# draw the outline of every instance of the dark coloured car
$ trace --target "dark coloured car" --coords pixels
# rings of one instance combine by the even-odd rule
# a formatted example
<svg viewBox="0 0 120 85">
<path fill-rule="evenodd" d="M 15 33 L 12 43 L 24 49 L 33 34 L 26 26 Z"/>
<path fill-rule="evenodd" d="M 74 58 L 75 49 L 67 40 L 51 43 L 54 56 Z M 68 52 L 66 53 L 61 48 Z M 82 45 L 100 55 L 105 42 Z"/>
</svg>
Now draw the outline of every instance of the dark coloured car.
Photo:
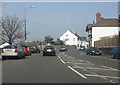
<svg viewBox="0 0 120 85">
<path fill-rule="evenodd" d="M 111 51 L 111 58 L 116 58 L 120 59 L 120 46 L 118 47 L 114 47 Z"/>
<path fill-rule="evenodd" d="M 67 51 L 67 48 L 65 46 L 61 46 L 60 49 L 61 52 L 63 52 Z"/>
<path fill-rule="evenodd" d="M 31 53 L 40 53 L 40 49 L 36 47 L 32 46 L 30 46 Z"/>
<path fill-rule="evenodd" d="M 101 55 L 101 51 L 97 48 L 95 47 L 91 47 L 87 49 L 86 50 L 86 55 Z"/>
<path fill-rule="evenodd" d="M 56 54 L 55 49 L 52 45 L 48 45 L 44 47 L 43 52 L 43 56 L 52 55 L 50 56 L 55 56 Z"/>
</svg>

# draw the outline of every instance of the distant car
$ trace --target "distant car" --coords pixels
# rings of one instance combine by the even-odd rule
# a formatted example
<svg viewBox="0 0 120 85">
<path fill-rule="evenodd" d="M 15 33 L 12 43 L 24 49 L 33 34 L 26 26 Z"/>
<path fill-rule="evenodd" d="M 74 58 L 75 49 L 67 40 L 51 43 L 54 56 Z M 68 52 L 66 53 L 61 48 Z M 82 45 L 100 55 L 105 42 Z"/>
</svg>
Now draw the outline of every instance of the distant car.
<svg viewBox="0 0 120 85">
<path fill-rule="evenodd" d="M 22 47 L 23 46 L 15 45 L 9 45 L 7 46 L 2 49 L 2 54 L 1 52 L 2 58 L 9 57 L 9 58 L 12 57 L 21 58 L 25 58 L 24 51 Z"/>
<path fill-rule="evenodd" d="M 24 54 L 27 56 L 31 55 L 31 51 L 29 47 L 30 46 L 22 46 L 24 50 Z"/>
<path fill-rule="evenodd" d="M 30 46 L 31 53 L 36 53 L 36 49 L 34 47 Z"/>
<path fill-rule="evenodd" d="M 43 52 L 43 56 L 50 55 L 51 55 L 55 56 L 56 54 L 55 48 L 51 45 L 48 45 L 44 47 Z"/>
<path fill-rule="evenodd" d="M 40 49 L 36 47 L 30 46 L 31 53 L 40 53 Z"/>
<path fill-rule="evenodd" d="M 61 52 L 63 52 L 67 51 L 67 48 L 65 46 L 61 46 L 60 49 Z"/>
<path fill-rule="evenodd" d="M 120 46 L 118 47 L 114 47 L 111 51 L 111 58 L 116 58 L 120 59 Z"/>
<path fill-rule="evenodd" d="M 86 49 L 86 55 L 101 55 L 101 51 L 96 47 L 88 47 L 90 48 Z"/>
<path fill-rule="evenodd" d="M 79 50 L 85 50 L 85 46 L 80 46 Z"/>
</svg>

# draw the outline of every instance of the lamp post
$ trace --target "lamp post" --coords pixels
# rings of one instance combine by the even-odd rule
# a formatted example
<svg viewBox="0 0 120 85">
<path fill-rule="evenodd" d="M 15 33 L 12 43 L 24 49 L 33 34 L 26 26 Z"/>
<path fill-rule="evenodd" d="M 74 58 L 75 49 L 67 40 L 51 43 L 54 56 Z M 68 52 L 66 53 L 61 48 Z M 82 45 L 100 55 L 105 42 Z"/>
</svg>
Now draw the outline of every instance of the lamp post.
<svg viewBox="0 0 120 85">
<path fill-rule="evenodd" d="M 34 6 L 29 6 L 31 7 L 26 7 L 24 11 L 25 17 L 25 42 L 27 40 L 26 29 L 26 13 L 27 9 L 32 8 L 34 8 Z"/>
</svg>

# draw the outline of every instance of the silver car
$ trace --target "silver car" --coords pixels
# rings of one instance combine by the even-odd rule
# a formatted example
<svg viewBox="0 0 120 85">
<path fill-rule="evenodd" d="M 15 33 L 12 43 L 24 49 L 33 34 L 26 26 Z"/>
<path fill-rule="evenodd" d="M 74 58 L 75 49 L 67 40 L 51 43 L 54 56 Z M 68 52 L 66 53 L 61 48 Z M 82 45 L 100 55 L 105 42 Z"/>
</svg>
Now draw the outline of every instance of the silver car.
<svg viewBox="0 0 120 85">
<path fill-rule="evenodd" d="M 17 45 L 9 45 L 7 46 L 2 49 L 2 54 L 1 52 L 2 58 L 9 57 L 23 58 L 25 58 L 24 51 L 22 47 L 23 46 Z"/>
</svg>

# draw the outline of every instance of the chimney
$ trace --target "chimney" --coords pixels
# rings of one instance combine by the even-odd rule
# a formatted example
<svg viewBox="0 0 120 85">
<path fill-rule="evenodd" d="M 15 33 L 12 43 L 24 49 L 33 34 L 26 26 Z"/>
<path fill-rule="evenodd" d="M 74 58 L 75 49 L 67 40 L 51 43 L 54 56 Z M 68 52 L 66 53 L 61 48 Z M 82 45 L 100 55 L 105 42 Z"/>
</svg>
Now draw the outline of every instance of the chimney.
<svg viewBox="0 0 120 85">
<path fill-rule="evenodd" d="M 101 18 L 101 14 L 99 13 L 97 13 L 96 16 L 96 22 L 98 22 Z"/>
</svg>

